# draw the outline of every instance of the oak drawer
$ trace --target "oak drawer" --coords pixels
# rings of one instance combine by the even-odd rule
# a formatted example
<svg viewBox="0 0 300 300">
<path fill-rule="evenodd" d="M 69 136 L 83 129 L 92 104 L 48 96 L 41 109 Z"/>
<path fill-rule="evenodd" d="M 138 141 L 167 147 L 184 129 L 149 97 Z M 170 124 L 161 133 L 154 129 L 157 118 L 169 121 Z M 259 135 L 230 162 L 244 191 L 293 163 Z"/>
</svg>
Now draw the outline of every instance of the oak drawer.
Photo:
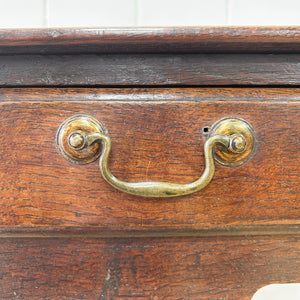
<svg viewBox="0 0 300 300">
<path fill-rule="evenodd" d="M 3 299 L 136 299 L 225 299 L 250 300 L 255 292 L 263 286 L 272 283 L 299 282 L 300 277 L 299 270 L 300 266 L 299 255 L 300 248 L 299 241 L 300 236 L 277 236 L 192 237 L 146 238 L 107 238 L 103 239 L 91 238 L 39 238 L 35 237 L 27 238 L 20 237 L 3 239 L 0 245 L 0 269 L 1 279 L 0 292 Z"/>
<path fill-rule="evenodd" d="M 0 299 L 11 299 L 250 299 L 258 288 L 271 283 L 300 282 L 299 254 L 300 226 L 300 148 L 300 34 L 299 27 L 233 27 L 181 28 L 75 29 L 0 30 Z M 102 122 L 105 128 L 102 138 L 110 138 L 113 147 L 108 162 L 113 175 L 126 182 L 157 181 L 185 184 L 192 182 L 204 174 L 213 174 L 212 180 L 201 190 L 185 196 L 174 197 L 146 198 L 125 193 L 109 185 L 101 175 L 98 160 L 83 165 L 71 163 L 62 156 L 57 133 L 63 121 L 75 115 L 88 115 Z M 216 162 L 214 173 L 211 142 L 216 122 L 227 117 L 245 119 L 253 128 L 254 146 L 248 160 L 236 167 L 224 166 Z M 81 155 L 90 139 L 79 132 L 72 141 L 67 134 L 67 145 L 72 144 Z M 235 145 L 231 134 L 225 148 L 239 152 L 247 144 L 239 136 Z"/>
<path fill-rule="evenodd" d="M 300 136 L 299 126 L 300 114 L 300 89 L 221 88 L 122 89 L 2 89 L 0 97 L 1 103 L 1 180 L 1 232 L 70 232 L 87 232 L 101 236 L 135 235 L 148 234 L 154 236 L 164 234 L 178 235 L 189 232 L 198 235 L 221 234 L 271 232 L 276 233 L 299 232 L 300 219 L 299 204 L 300 180 L 299 164 Z M 58 151 L 55 137 L 59 126 L 66 118 L 78 114 L 92 115 L 104 124 L 112 140 L 112 151 L 109 162 L 112 172 L 120 179 L 133 182 L 154 180 L 181 183 L 192 182 L 200 176 L 204 169 L 203 145 L 207 137 L 205 129 L 221 118 L 231 116 L 242 117 L 252 124 L 256 133 L 257 145 L 252 158 L 239 167 L 227 167 L 217 164 L 214 178 L 206 188 L 191 195 L 174 198 L 144 198 L 120 192 L 106 183 L 102 177 L 97 162 L 84 165 L 75 165 L 65 160 Z"/>
</svg>

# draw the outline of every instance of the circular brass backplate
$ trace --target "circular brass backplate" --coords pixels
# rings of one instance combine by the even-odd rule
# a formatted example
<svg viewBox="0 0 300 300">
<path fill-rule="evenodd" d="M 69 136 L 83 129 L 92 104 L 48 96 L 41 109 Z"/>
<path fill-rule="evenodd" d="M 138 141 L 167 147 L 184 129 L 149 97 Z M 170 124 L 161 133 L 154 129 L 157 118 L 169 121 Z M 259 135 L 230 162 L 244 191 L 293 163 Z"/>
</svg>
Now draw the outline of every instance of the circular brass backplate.
<svg viewBox="0 0 300 300">
<path fill-rule="evenodd" d="M 76 138 L 75 142 L 79 143 L 78 137 L 78 133 L 82 133 L 82 135 L 83 140 L 86 134 L 99 132 L 101 133 L 105 133 L 105 129 L 102 123 L 96 119 L 90 116 L 86 115 L 76 115 L 67 119 L 62 123 L 57 132 L 56 139 L 57 145 L 60 152 L 64 158 L 73 163 L 78 164 L 86 164 L 91 162 L 95 160 L 100 156 L 101 152 L 101 146 L 99 143 L 95 143 L 90 146 L 85 146 L 85 140 L 82 141 L 82 147 L 74 147 L 74 139 Z"/>
<path fill-rule="evenodd" d="M 216 161 L 223 165 L 228 166 L 237 166 L 242 164 L 248 160 L 254 152 L 256 143 L 255 132 L 251 124 L 245 120 L 241 118 L 237 117 L 228 117 L 220 120 L 215 123 L 211 128 L 208 137 L 216 134 L 227 135 L 242 135 L 246 144 L 245 150 L 239 153 L 233 152 L 228 149 L 222 145 L 216 145 L 214 151 L 214 157 Z"/>
</svg>

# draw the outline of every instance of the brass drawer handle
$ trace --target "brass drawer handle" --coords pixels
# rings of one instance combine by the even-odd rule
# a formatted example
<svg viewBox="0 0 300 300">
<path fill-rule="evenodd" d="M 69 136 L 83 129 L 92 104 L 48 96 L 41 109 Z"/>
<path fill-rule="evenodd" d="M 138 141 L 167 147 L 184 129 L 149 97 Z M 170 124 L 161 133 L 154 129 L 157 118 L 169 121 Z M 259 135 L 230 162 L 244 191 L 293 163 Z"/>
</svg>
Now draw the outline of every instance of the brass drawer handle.
<svg viewBox="0 0 300 300">
<path fill-rule="evenodd" d="M 223 165 L 232 166 L 239 165 L 247 161 L 253 152 L 255 144 L 255 134 L 254 130 L 250 124 L 241 118 L 224 118 L 215 123 L 210 130 L 208 138 L 204 144 L 205 170 L 199 179 L 191 183 L 185 184 L 180 184 L 165 182 L 139 182 L 133 183 L 121 181 L 112 174 L 108 165 L 108 160 L 111 149 L 111 139 L 105 132 L 103 125 L 97 120 L 92 117 L 84 115 L 76 115 L 66 120 L 60 127 L 57 134 L 57 142 L 60 151 L 65 158 L 75 163 L 85 163 L 93 161 L 100 155 L 99 164 L 100 170 L 104 179 L 111 185 L 121 191 L 131 194 L 144 197 L 172 197 L 190 194 L 198 191 L 207 186 L 212 179 L 215 171 L 214 158 Z M 102 144 L 102 149 L 98 146 Z"/>
</svg>

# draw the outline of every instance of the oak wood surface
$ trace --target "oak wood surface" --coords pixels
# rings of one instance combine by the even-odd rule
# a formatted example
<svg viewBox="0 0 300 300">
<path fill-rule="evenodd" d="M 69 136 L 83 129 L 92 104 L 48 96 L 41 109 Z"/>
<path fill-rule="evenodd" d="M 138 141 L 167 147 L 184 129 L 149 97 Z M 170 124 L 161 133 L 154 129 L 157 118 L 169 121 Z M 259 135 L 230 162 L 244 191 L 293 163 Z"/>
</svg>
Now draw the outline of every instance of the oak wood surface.
<svg viewBox="0 0 300 300">
<path fill-rule="evenodd" d="M 170 234 L 195 232 L 201 235 L 207 230 L 211 232 L 221 230 L 235 233 L 250 228 L 251 234 L 258 232 L 263 233 L 265 226 L 279 232 L 299 232 L 300 218 L 299 194 L 300 190 L 299 160 L 300 146 L 300 89 L 272 89 L 206 88 L 188 89 L 174 88 L 165 89 L 0 89 L 1 134 L 0 141 L 0 202 L 1 232 L 34 228 L 35 232 L 50 228 L 69 231 L 73 228 L 85 228 L 85 232 L 112 234 L 139 234 L 166 232 Z M 191 182 L 200 176 L 203 170 L 203 147 L 206 137 L 203 128 L 226 116 L 239 116 L 251 122 L 257 133 L 257 149 L 252 159 L 240 167 L 230 168 L 217 165 L 215 175 L 211 183 L 202 191 L 185 197 L 162 199 L 146 199 L 119 192 L 106 183 L 101 176 L 97 162 L 82 166 L 73 165 L 63 159 L 56 148 L 55 137 L 58 127 L 66 118 L 79 113 L 91 114 L 104 123 L 112 140 L 111 170 L 117 177 L 131 182 L 149 180 L 169 181 L 179 183 Z"/>
<path fill-rule="evenodd" d="M 61 28 L 39 29 L 0 29 L 0 53 L 4 54 L 19 53 L 129 53 L 176 53 L 174 52 L 195 53 L 205 52 L 214 53 L 234 52 L 255 53 L 295 53 L 300 51 L 300 26 L 272 27 L 204 27 L 144 28 Z"/>
<path fill-rule="evenodd" d="M 271 283 L 299 282 L 300 278 L 300 195 L 300 130 L 300 89 L 286 86 L 300 86 L 300 27 L 211 27 L 206 28 L 119 28 L 0 30 L 0 299 L 250 299 L 258 288 Z M 206 189 L 190 196 L 165 199 L 148 199 L 127 195 L 113 189 L 101 177 L 97 162 L 83 166 L 74 166 L 61 157 L 55 145 L 55 135 L 60 123 L 68 117 L 78 113 L 87 113 L 103 121 L 112 139 L 113 147 L 110 163 L 113 173 L 122 179 L 130 181 L 152 180 L 190 182 L 199 177 L 203 169 L 203 147 L 206 137 L 205 130 L 220 118 L 228 115 L 243 117 L 253 124 L 257 133 L 257 149 L 251 160 L 239 168 L 228 168 L 217 165 L 214 179 Z M 198 86 L 198 88 L 181 88 L 184 86 Z"/>
<path fill-rule="evenodd" d="M 300 85 L 300 54 L 175 54 L 92 54 L 70 55 L 0 55 L 0 86 L 80 86 L 172 86 L 176 85 L 185 86 L 228 85 Z"/>
<path fill-rule="evenodd" d="M 300 281 L 300 236 L 227 237 L 193 238 L 93 239 L 52 239 L 26 239 L 22 238 L 14 239 L 1 239 L 0 248 L 0 289 L 1 299 L 146 299 L 179 299 L 250 300 L 256 290 L 268 284 L 275 283 L 291 283 Z"/>
</svg>

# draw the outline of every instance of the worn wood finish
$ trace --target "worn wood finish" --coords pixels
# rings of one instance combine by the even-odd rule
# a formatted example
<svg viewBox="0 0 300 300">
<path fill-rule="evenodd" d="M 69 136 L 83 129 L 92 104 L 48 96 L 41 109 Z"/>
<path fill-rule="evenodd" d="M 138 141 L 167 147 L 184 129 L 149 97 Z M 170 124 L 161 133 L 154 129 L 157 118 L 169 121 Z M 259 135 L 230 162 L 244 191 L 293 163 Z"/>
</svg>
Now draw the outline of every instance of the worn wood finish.
<svg viewBox="0 0 300 300">
<path fill-rule="evenodd" d="M 280 87 L 274 88 L 267 88 L 257 87 L 253 88 L 243 87 L 217 87 L 185 88 L 181 87 L 175 88 L 166 88 L 162 87 L 152 88 L 148 87 L 132 88 L 125 87 L 113 88 L 82 88 L 78 87 L 64 88 L 45 88 L 41 87 L 31 88 L 18 88 L 0 88 L 1 103 L 16 101 L 47 101 L 45 102 L 62 100 L 70 102 L 103 101 L 109 101 L 126 102 L 130 101 L 139 102 L 144 102 L 159 101 L 165 103 L 166 100 L 171 101 L 195 101 L 195 99 L 199 101 L 219 101 L 223 100 L 225 101 L 234 100 L 267 102 L 270 100 L 278 102 L 287 101 L 299 101 L 300 88 L 284 88 Z"/>
<path fill-rule="evenodd" d="M 104 86 L 132 86 L 136 85 L 159 86 L 179 85 L 183 86 L 208 85 L 300 85 L 300 54 L 280 54 L 276 55 L 254 54 L 166 54 L 108 55 L 91 55 L 12 55 L 0 56 L 0 86 Z M 24 74 L 31 74 L 25 77 Z"/>
<path fill-rule="evenodd" d="M 300 144 L 300 89 L 180 89 L 174 88 L 166 91 L 151 89 L 15 89 L 2 89 L 0 97 L 1 128 L 2 132 L 0 146 L 1 226 L 4 233 L 6 226 L 11 232 L 15 226 L 45 228 L 90 227 L 93 232 L 103 232 L 107 235 L 116 231 L 118 235 L 129 232 L 133 234 L 166 232 L 170 234 L 196 232 L 200 235 L 207 230 L 232 230 L 236 232 L 251 227 L 251 232 L 263 231 L 262 227 L 276 225 L 278 230 L 299 232 L 300 208 L 299 198 L 300 188 L 299 162 Z M 241 167 L 229 168 L 218 165 L 212 182 L 202 191 L 185 197 L 162 199 L 147 199 L 125 194 L 109 186 L 101 176 L 97 162 L 83 166 L 72 165 L 61 157 L 55 146 L 55 134 L 62 121 L 77 113 L 91 114 L 104 123 L 112 140 L 111 170 L 118 178 L 132 182 L 154 180 L 181 183 L 190 182 L 199 177 L 203 169 L 203 146 L 206 134 L 201 130 L 206 126 L 210 126 L 220 118 L 232 115 L 242 117 L 252 123 L 257 133 L 257 149 L 253 158 Z"/>
<path fill-rule="evenodd" d="M 172 53 L 176 52 L 193 53 L 205 52 L 214 53 L 234 52 L 275 53 L 283 52 L 290 53 L 300 52 L 300 26 L 291 26 L 289 27 L 206 27 L 156 28 L 64 28 L 40 29 L 4 29 L 0 30 L 0 53 L 4 54 L 13 53 L 119 53 Z"/>
<path fill-rule="evenodd" d="M 0 242 L 0 289 L 1 299 L 188 299 L 213 299 L 250 300 L 256 290 L 265 285 L 273 283 L 291 283 L 300 281 L 300 236 L 267 236 L 263 237 L 222 237 L 200 238 L 89 239 L 5 239 Z"/>
<path fill-rule="evenodd" d="M 210 27 L 206 28 L 149 28 L 0 30 L 0 299 L 220 299 L 249 300 L 257 289 L 271 283 L 300 282 L 300 174 L 299 170 L 300 146 L 300 68 L 300 27 Z M 203 171 L 203 147 L 209 127 L 221 117 L 238 115 L 252 123 L 257 133 L 257 153 L 245 164 L 235 169 L 217 165 L 214 179 L 204 190 L 186 197 L 162 199 L 146 199 L 119 192 L 106 183 L 101 176 L 97 162 L 82 166 L 72 165 L 62 158 L 55 145 L 55 133 L 63 120 L 77 113 L 90 114 L 104 123 L 112 140 L 111 170 L 119 178 L 128 181 L 156 180 L 183 183 L 194 181 Z"/>
</svg>

